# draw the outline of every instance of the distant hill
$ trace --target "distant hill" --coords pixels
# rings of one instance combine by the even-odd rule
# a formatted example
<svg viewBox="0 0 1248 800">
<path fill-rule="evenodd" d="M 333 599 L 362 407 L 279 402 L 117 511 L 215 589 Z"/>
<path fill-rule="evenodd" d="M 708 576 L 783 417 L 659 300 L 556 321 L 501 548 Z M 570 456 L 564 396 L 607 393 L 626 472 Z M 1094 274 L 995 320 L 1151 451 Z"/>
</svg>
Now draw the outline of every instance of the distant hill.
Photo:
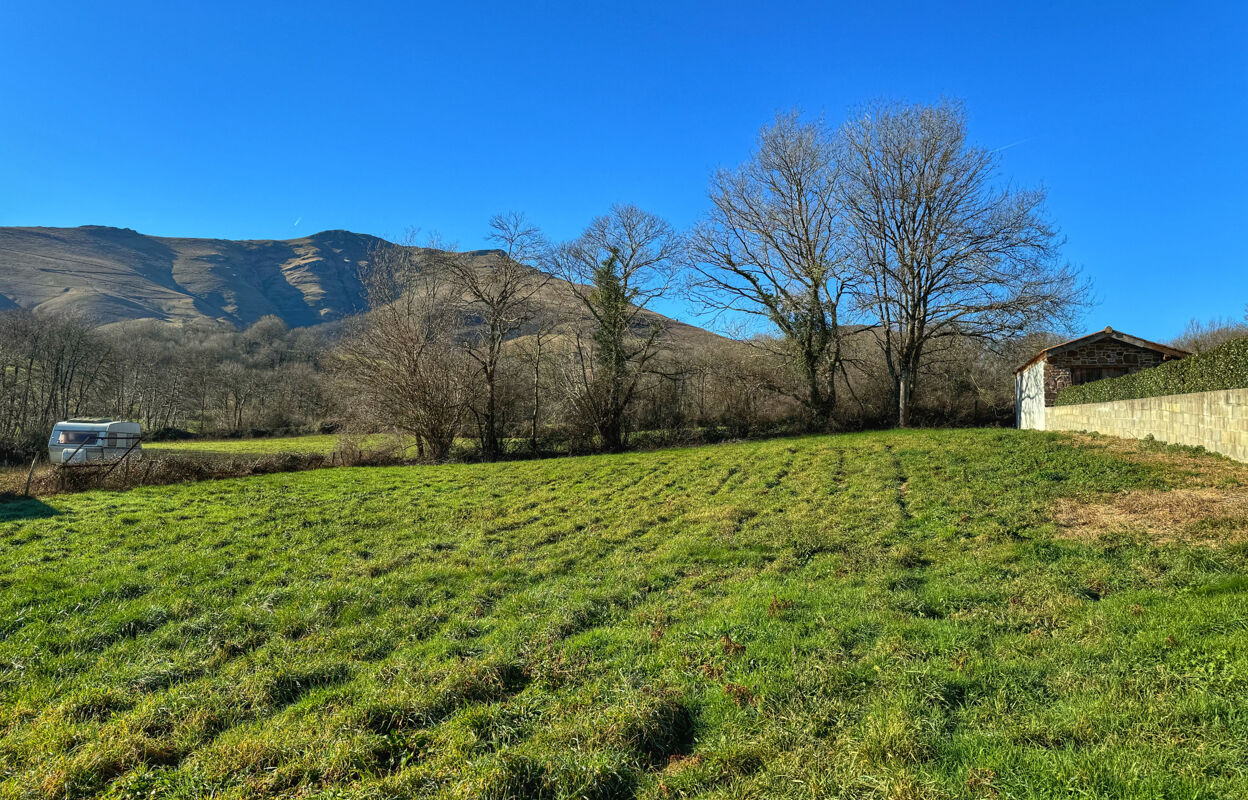
<svg viewBox="0 0 1248 800">
<path fill-rule="evenodd" d="M 147 318 L 180 324 L 209 318 L 243 328 L 270 314 L 279 317 L 291 328 L 331 323 L 368 309 L 358 271 L 377 247 L 389 244 L 379 237 L 340 230 L 326 231 L 292 240 L 235 240 L 157 237 L 114 227 L 84 226 L 75 228 L 0 227 L 0 311 L 19 307 L 39 312 L 73 312 L 100 326 Z M 683 341 L 708 341 L 720 338 L 694 326 L 647 313 L 646 317 L 661 319 Z M 488 269 L 499 252 L 484 250 L 467 254 L 483 269 Z M 560 281 L 553 281 L 540 300 L 553 303 Z"/>
<path fill-rule="evenodd" d="M 356 273 L 359 265 L 383 239 L 344 231 L 327 231 L 299 239 L 238 241 L 147 236 L 129 229 L 85 225 L 77 228 L 0 227 L 0 309 L 20 307 L 37 311 L 73 311 L 100 325 L 136 319 L 184 322 L 207 318 L 245 327 L 266 315 L 276 315 L 293 328 L 337 320 L 364 309 L 363 292 Z"/>
</svg>

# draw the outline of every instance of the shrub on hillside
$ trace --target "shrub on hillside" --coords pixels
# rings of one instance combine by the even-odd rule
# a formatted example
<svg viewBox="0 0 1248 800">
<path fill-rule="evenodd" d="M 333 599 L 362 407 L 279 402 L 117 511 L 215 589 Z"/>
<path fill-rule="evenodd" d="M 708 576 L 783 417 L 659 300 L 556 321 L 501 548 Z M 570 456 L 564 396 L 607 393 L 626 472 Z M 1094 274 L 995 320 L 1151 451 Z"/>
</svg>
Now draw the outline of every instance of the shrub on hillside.
<svg viewBox="0 0 1248 800">
<path fill-rule="evenodd" d="M 196 438 L 196 434 L 184 429 L 173 427 L 162 427 L 147 432 L 144 436 L 144 440 L 153 442 L 170 441 L 182 441 L 191 440 Z"/>
<path fill-rule="evenodd" d="M 1210 391 L 1248 388 L 1248 338 L 1240 338 L 1208 351 L 1181 360 L 1171 361 L 1154 368 L 1121 377 L 1096 381 L 1066 388 L 1059 393 L 1056 402 L 1058 406 L 1132 399 Z"/>
</svg>

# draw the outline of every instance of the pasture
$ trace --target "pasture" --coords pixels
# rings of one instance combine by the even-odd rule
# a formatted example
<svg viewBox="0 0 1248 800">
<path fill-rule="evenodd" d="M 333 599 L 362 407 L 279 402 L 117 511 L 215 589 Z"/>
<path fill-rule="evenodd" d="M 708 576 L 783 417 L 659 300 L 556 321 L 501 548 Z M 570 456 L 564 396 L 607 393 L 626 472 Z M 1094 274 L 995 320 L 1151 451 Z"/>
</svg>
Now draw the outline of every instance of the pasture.
<svg viewBox="0 0 1248 800">
<path fill-rule="evenodd" d="M 0 797 L 647 798 L 1231 797 L 1248 795 L 1248 511 L 1242 500 L 1248 468 L 1202 454 L 1114 440 L 1003 430 L 961 430 L 820 436 L 633 454 L 491 464 L 333 469 L 19 501 L 0 506 Z"/>
<path fill-rule="evenodd" d="M 187 454 L 202 453 L 235 456 L 259 456 L 292 453 L 330 455 L 339 445 L 341 437 L 335 434 L 313 434 L 298 436 L 261 438 L 216 439 L 192 439 L 144 443 L 144 450 L 159 454 Z M 410 444 L 390 435 L 372 435 L 358 439 L 358 446 L 367 450 L 410 448 Z"/>
</svg>

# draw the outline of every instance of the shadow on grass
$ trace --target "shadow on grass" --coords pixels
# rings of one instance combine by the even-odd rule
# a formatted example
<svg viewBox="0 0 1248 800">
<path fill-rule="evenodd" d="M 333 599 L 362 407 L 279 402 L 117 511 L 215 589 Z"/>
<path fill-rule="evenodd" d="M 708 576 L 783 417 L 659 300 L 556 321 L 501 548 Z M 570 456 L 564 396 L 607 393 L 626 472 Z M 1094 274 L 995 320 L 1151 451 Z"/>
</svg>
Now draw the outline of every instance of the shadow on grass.
<svg viewBox="0 0 1248 800">
<path fill-rule="evenodd" d="M 0 523 L 31 519 L 46 518 L 59 514 L 57 510 L 38 499 L 10 493 L 2 492 L 0 496 Z"/>
</svg>

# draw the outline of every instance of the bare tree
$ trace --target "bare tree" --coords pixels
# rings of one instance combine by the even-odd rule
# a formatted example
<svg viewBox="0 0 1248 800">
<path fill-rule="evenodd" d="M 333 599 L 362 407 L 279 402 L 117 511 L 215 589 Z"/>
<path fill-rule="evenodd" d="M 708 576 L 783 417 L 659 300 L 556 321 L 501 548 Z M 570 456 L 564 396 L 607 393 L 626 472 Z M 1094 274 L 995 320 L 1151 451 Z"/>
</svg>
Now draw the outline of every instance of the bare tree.
<svg viewBox="0 0 1248 800">
<path fill-rule="evenodd" d="M 548 258 L 552 272 L 566 281 L 573 303 L 589 328 L 574 335 L 578 370 L 571 378 L 573 407 L 597 432 L 605 449 L 614 452 L 622 450 L 627 442 L 629 410 L 646 369 L 660 349 L 664 328 L 659 316 L 646 312 L 649 305 L 670 290 L 682 252 L 683 240 L 665 220 L 631 205 L 614 205 L 606 215 L 594 219 L 581 236 L 554 249 Z"/>
<path fill-rule="evenodd" d="M 843 202 L 837 187 L 839 175 L 834 139 L 821 120 L 804 122 L 796 112 L 789 112 L 760 132 L 755 152 L 747 162 L 734 170 L 721 170 L 712 178 L 709 195 L 713 208 L 697 228 L 690 247 L 693 267 L 692 294 L 706 309 L 717 313 L 742 312 L 761 317 L 781 332 L 786 353 L 801 375 L 800 391 L 793 396 L 805 406 L 813 429 L 827 428 L 837 407 L 836 377 L 845 370 L 842 355 L 842 303 L 857 278 L 846 248 Z"/>
<path fill-rule="evenodd" d="M 1059 260 L 1059 233 L 1044 215 L 1045 190 L 1017 190 L 993 184 L 1001 162 L 998 153 L 968 144 L 964 108 L 948 101 L 933 106 L 881 103 L 866 107 L 844 126 L 842 133 L 845 148 L 843 194 L 854 228 L 856 250 L 867 277 L 857 295 L 862 307 L 877 317 L 875 330 L 893 385 L 899 425 L 910 423 L 917 380 L 928 345 L 943 336 L 965 336 L 994 340 L 1022 334 L 1043 323 L 1067 319 L 1085 302 L 1086 292 L 1075 271 Z"/>
<path fill-rule="evenodd" d="M 549 276 L 531 265 L 539 260 L 546 248 L 541 232 L 519 213 L 497 215 L 491 219 L 489 240 L 502 251 L 499 257 L 487 264 L 481 264 L 465 254 L 447 253 L 443 260 L 457 294 L 461 296 L 463 313 L 475 322 L 465 344 L 466 351 L 478 368 L 485 392 L 476 411 L 479 420 L 483 455 L 488 460 L 495 460 L 502 452 L 499 398 L 499 366 L 504 354 L 504 345 L 533 318 L 535 311 L 534 297 L 549 280 Z"/>
<path fill-rule="evenodd" d="M 454 337 L 454 296 L 441 271 L 422 268 L 417 247 L 388 245 L 375 251 L 361 275 L 371 310 L 354 322 L 337 351 L 333 366 L 351 400 L 352 408 L 376 428 L 392 428 L 415 436 L 420 456 L 438 461 L 446 459 L 461 428 L 472 388 L 471 372 Z"/>
<path fill-rule="evenodd" d="M 296 429 L 324 419 L 327 411 L 318 366 L 324 335 L 305 331 L 289 331 L 276 319 L 261 320 L 243 332 L 219 324 L 171 325 L 153 320 L 136 320 L 100 329 L 71 314 L 33 314 L 23 310 L 0 311 L 0 461 L 39 452 L 52 422 L 77 415 L 104 415 L 141 422 L 146 431 L 155 432 L 175 427 L 192 428 L 200 434 L 251 429 Z"/>
<path fill-rule="evenodd" d="M 547 349 L 556 329 L 556 320 L 547 314 L 535 318 L 532 333 L 518 344 L 519 357 L 528 371 L 529 431 L 529 450 L 535 455 L 540 452 L 539 427 L 543 410 L 543 368 Z"/>
<path fill-rule="evenodd" d="M 112 352 L 108 344 L 88 322 L 74 315 L 38 316 L 24 310 L 0 311 L 0 462 L 12 457 L 25 457 L 37 450 L 54 421 L 89 411 L 103 382 L 103 374 L 112 364 Z"/>
</svg>

